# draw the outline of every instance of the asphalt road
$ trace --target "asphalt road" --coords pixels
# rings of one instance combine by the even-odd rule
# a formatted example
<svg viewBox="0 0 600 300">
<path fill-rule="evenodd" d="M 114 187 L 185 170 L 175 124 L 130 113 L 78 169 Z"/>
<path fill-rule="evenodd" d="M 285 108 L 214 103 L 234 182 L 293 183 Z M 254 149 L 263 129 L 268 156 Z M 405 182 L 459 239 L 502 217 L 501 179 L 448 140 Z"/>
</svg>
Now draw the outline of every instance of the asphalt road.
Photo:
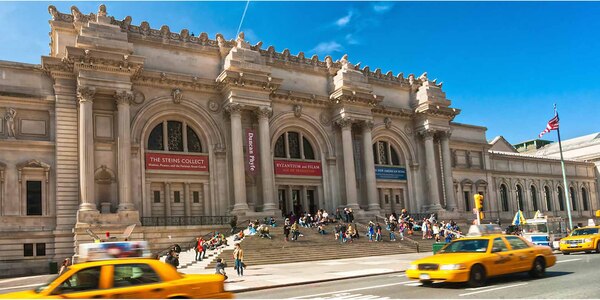
<svg viewBox="0 0 600 300">
<path fill-rule="evenodd" d="M 463 284 L 435 283 L 429 287 L 421 286 L 420 282 L 408 280 L 403 273 L 351 279 L 255 291 L 235 294 L 237 298 L 282 299 L 290 298 L 301 299 L 351 299 L 355 300 L 364 299 L 374 300 L 382 299 L 417 298 L 441 298 L 445 299 L 470 298 L 547 298 L 555 299 L 576 298 L 598 298 L 600 294 L 600 285 L 598 281 L 598 268 L 600 268 L 600 254 L 572 254 L 568 256 L 557 254 L 558 261 L 556 265 L 547 269 L 545 278 L 539 279 L 533 279 L 526 273 L 512 275 L 489 279 L 486 286 L 478 288 L 469 288 Z"/>
</svg>

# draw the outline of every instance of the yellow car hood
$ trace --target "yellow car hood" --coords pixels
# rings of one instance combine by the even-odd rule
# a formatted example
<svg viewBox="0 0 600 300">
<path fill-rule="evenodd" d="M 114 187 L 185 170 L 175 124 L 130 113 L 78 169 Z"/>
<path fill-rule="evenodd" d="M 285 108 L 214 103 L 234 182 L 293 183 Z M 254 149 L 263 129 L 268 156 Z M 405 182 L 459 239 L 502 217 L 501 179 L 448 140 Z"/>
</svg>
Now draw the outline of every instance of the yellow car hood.
<svg viewBox="0 0 600 300">
<path fill-rule="evenodd" d="M 441 253 L 431 256 L 420 259 L 412 262 L 412 264 L 421 264 L 425 263 L 438 264 L 459 264 L 479 259 L 487 253 L 470 253 Z"/>
<path fill-rule="evenodd" d="M 41 295 L 33 290 L 26 290 L 28 291 L 11 292 L 13 293 L 0 294 L 0 298 L 4 299 L 11 298 L 13 299 L 18 298 L 24 299 L 39 298 L 41 297 Z"/>
<path fill-rule="evenodd" d="M 572 236 L 566 237 L 560 240 L 563 241 L 578 240 L 580 239 L 593 238 L 598 235 L 579 235 L 575 236 Z"/>
</svg>

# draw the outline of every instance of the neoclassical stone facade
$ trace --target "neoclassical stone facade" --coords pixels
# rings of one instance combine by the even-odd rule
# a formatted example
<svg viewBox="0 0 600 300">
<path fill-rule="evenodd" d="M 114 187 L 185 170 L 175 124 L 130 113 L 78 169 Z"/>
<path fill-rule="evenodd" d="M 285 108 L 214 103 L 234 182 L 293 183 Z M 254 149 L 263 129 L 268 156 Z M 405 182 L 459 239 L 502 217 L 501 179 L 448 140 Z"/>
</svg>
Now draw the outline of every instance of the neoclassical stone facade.
<svg viewBox="0 0 600 300">
<path fill-rule="evenodd" d="M 74 254 L 74 246 L 85 238 L 84 228 L 102 229 L 137 224 L 138 237 L 154 241 L 166 220 L 183 220 L 181 225 L 195 225 L 193 217 L 239 215 L 241 220 L 285 212 L 352 207 L 358 216 L 380 215 L 405 208 L 412 212 L 436 212 L 443 218 L 472 219 L 473 193 L 484 192 L 489 218 L 510 219 L 518 207 L 530 214 L 536 209 L 566 216 L 559 160 L 518 154 L 500 141 L 486 142 L 486 128 L 452 122 L 460 110 L 452 107 L 441 85 L 424 74 L 420 76 L 386 73 L 350 63 L 346 55 L 340 61 L 275 50 L 274 46 L 250 45 L 241 33 L 235 40 L 227 40 L 219 33 L 211 40 L 205 32 L 196 37 L 187 30 L 174 34 L 167 25 L 155 30 L 146 22 L 134 26 L 130 17 L 120 20 L 107 15 L 103 5 L 97 13 L 83 14 L 74 6 L 68 15 L 50 6 L 50 55 L 42 57 L 40 66 L 0 61 L 0 111 L 4 114 L 0 132 L 0 222 L 6 238 L 0 238 L 0 260 L 32 268 Z M 585 219 L 599 208 L 597 180 L 593 163 L 571 159 L 567 163 L 569 190 L 575 197 L 575 217 Z M 181 233 L 169 226 L 173 236 Z"/>
</svg>

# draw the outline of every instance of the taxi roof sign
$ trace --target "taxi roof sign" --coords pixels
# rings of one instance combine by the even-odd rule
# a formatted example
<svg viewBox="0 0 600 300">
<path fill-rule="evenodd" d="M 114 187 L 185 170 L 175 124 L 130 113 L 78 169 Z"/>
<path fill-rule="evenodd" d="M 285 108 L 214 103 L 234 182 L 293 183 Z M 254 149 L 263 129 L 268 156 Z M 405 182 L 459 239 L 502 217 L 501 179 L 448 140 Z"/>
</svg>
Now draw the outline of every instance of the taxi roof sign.
<svg viewBox="0 0 600 300">
<path fill-rule="evenodd" d="M 467 236 L 480 236 L 494 234 L 499 234 L 503 233 L 501 227 L 497 224 L 482 224 L 480 225 L 471 225 L 468 231 Z"/>
<path fill-rule="evenodd" d="M 127 241 L 123 242 L 114 242 L 92 243 L 79 244 L 79 262 L 103 260 L 125 258 L 137 258 L 150 257 L 151 254 L 148 248 L 148 243 L 145 241 Z"/>
</svg>

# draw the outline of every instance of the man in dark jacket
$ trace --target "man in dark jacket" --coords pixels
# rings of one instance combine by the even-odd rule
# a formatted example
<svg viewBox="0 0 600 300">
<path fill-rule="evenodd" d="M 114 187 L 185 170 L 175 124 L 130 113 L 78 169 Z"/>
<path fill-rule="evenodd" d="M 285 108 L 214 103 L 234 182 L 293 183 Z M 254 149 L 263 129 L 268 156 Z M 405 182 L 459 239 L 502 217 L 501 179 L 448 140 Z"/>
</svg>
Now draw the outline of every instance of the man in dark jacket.
<svg viewBox="0 0 600 300">
<path fill-rule="evenodd" d="M 165 260 L 166 263 L 171 265 L 175 268 L 177 268 L 179 264 L 178 254 L 175 250 L 171 250 L 167 256 L 167 257 Z"/>
<path fill-rule="evenodd" d="M 216 271 L 215 275 L 216 274 L 220 274 L 224 276 L 225 278 L 226 281 L 228 277 L 226 274 L 225 269 L 227 267 L 226 263 L 222 262 L 222 260 L 221 258 L 217 258 Z"/>
</svg>

